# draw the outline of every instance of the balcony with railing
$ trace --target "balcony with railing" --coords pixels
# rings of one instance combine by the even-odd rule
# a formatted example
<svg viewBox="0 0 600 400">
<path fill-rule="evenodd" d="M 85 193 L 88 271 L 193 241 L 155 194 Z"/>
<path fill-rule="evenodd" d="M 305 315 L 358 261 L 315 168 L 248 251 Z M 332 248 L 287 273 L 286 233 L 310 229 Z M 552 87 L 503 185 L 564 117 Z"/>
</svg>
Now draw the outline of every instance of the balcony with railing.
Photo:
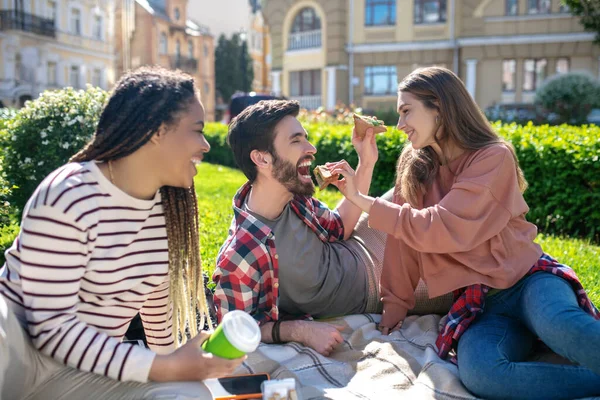
<svg viewBox="0 0 600 400">
<path fill-rule="evenodd" d="M 288 51 L 292 51 L 297 50 L 315 48 L 320 48 L 322 44 L 321 38 L 323 30 L 320 29 L 314 30 L 290 33 L 288 39 Z"/>
<path fill-rule="evenodd" d="M 314 110 L 322 106 L 322 98 L 320 93 L 316 95 L 293 96 L 289 96 L 291 100 L 296 100 L 300 103 L 300 107 L 310 110 Z"/>
<path fill-rule="evenodd" d="M 43 36 L 54 37 L 56 36 L 56 30 L 54 20 L 52 19 L 40 17 L 26 12 L 15 10 L 0 10 L 0 31 L 17 30 L 28 32 Z"/>
<path fill-rule="evenodd" d="M 170 65 L 171 69 L 179 69 L 189 73 L 196 74 L 198 71 L 198 60 L 194 58 L 186 57 L 178 55 L 171 55 L 170 58 Z"/>
</svg>

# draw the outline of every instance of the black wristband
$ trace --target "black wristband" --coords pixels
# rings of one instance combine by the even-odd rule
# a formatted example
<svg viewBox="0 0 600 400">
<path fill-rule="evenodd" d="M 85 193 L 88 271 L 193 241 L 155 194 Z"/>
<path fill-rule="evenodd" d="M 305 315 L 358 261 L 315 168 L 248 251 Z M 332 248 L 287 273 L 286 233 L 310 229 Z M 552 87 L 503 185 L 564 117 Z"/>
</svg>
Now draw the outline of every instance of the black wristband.
<svg viewBox="0 0 600 400">
<path fill-rule="evenodd" d="M 278 319 L 274 324 L 272 328 L 272 339 L 273 343 L 277 344 L 281 344 L 282 342 L 280 336 L 280 324 L 282 323 L 282 319 Z"/>
</svg>

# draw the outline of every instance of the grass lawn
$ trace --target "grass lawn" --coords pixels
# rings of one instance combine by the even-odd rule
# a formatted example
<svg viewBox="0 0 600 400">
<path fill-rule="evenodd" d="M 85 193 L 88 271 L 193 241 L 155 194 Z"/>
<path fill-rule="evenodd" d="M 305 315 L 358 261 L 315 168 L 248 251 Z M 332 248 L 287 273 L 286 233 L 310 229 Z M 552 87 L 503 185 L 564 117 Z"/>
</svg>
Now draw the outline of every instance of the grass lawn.
<svg viewBox="0 0 600 400">
<path fill-rule="evenodd" d="M 233 215 L 231 204 L 232 198 L 236 191 L 246 180 L 245 176 L 240 172 L 234 169 L 206 163 L 202 163 L 199 167 L 199 172 L 195 179 L 198 196 L 200 219 L 200 240 L 203 266 L 210 275 L 214 269 L 216 256 L 221 245 L 227 237 L 227 231 Z M 574 268 L 595 304 L 600 304 L 600 246 L 592 245 L 586 241 L 568 238 L 560 238 L 540 234 L 536 240 L 546 251 L 561 262 Z M 323 201 L 333 208 L 342 196 L 334 189 L 321 192 L 317 189 L 316 197 Z"/>
</svg>

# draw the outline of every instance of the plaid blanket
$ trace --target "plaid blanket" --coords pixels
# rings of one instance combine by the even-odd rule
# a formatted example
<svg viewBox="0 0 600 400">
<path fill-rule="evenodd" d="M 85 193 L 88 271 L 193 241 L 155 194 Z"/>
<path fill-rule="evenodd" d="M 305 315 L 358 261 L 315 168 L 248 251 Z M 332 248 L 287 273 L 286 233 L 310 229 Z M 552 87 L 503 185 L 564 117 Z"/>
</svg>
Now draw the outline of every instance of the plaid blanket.
<svg viewBox="0 0 600 400">
<path fill-rule="evenodd" d="M 236 373 L 247 373 L 268 372 L 273 379 L 295 378 L 300 387 L 303 399 L 389 399 L 393 398 L 420 399 L 475 399 L 460 382 L 456 366 L 438 357 L 434 345 L 438 333 L 439 315 L 408 316 L 401 330 L 385 337 L 375 328 L 381 317 L 377 314 L 363 314 L 337 318 L 327 321 L 345 326 L 342 334 L 345 340 L 331 356 L 325 357 L 308 348 L 294 342 L 281 345 L 261 344 L 256 352 L 250 354 L 248 359 Z"/>
<path fill-rule="evenodd" d="M 446 400 L 479 399 L 467 391 L 459 379 L 457 367 L 448 361 L 444 361 L 437 355 L 435 343 L 440 325 L 440 316 L 433 314 L 420 316 L 414 315 L 407 317 L 401 330 L 388 336 L 382 336 L 375 326 L 380 320 L 379 314 L 362 314 L 337 318 L 326 321 L 345 326 L 342 334 L 345 340 L 329 357 L 322 356 L 311 349 L 294 342 L 281 345 L 261 344 L 258 348 L 235 373 L 240 374 L 267 372 L 274 379 L 295 378 L 303 400 L 323 399 L 344 400 L 391 399 Z M 542 347 L 527 360 L 563 364 L 569 361 Z M 600 399 L 596 397 L 587 400 Z"/>
</svg>

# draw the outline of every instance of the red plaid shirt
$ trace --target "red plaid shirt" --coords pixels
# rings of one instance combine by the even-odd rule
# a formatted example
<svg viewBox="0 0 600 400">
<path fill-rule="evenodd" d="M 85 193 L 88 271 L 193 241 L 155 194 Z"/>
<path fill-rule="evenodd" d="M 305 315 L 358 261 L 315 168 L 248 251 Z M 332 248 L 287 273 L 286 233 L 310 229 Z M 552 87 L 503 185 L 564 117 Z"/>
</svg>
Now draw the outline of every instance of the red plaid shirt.
<svg viewBox="0 0 600 400">
<path fill-rule="evenodd" d="M 214 297 L 218 322 L 227 312 L 238 309 L 248 312 L 261 324 L 279 319 L 278 301 L 279 297 L 278 266 L 278 257 L 275 246 L 275 238 L 270 228 L 241 208 L 252 187 L 249 182 L 239 189 L 233 200 L 234 214 L 227 239 L 220 249 L 213 277 L 216 286 Z M 326 205 L 311 197 L 295 196 L 290 203 L 291 208 L 306 225 L 312 229 L 322 242 L 332 242 L 343 239 L 344 229 L 342 221 L 338 213 L 329 209 Z"/>
<path fill-rule="evenodd" d="M 484 311 L 485 297 L 489 290 L 488 286 L 481 284 L 475 284 L 454 292 L 456 300 L 447 315 L 447 320 L 436 341 L 439 356 L 443 359 L 447 357 L 450 351 L 454 349 L 460 338 L 477 316 Z M 581 283 L 573 270 L 569 267 L 560 263 L 547 254 L 543 254 L 536 263 L 529 271 L 526 276 L 539 272 L 552 273 L 564 279 L 570 283 L 574 290 L 581 308 L 588 313 L 593 316 L 596 320 L 600 320 L 600 313 L 596 308 L 587 295 Z M 456 358 L 452 356 L 451 361 L 456 362 Z"/>
</svg>

